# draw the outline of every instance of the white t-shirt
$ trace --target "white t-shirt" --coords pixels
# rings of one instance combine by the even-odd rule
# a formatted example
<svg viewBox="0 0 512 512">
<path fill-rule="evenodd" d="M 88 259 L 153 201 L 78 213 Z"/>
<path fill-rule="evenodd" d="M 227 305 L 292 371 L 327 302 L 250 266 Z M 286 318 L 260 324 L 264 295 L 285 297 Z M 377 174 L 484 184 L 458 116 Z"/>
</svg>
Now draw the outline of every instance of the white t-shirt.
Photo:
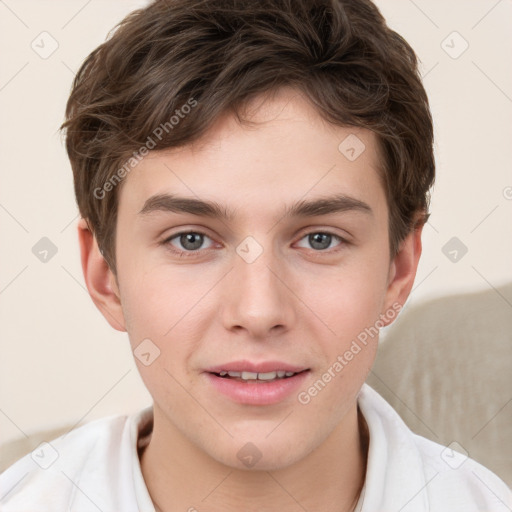
<svg viewBox="0 0 512 512">
<path fill-rule="evenodd" d="M 137 448 L 149 442 L 152 426 L 152 408 L 148 407 L 131 416 L 113 416 L 94 421 L 39 447 L 16 462 L 0 475 L 0 512 L 151 512 L 155 510 L 141 472 Z M 512 491 L 494 474 L 476 462 L 452 450 L 412 433 L 391 406 L 368 385 L 364 384 L 358 398 L 359 406 L 368 425 L 370 437 L 366 479 L 357 508 L 358 512 L 510 512 L 512 508 Z"/>
</svg>

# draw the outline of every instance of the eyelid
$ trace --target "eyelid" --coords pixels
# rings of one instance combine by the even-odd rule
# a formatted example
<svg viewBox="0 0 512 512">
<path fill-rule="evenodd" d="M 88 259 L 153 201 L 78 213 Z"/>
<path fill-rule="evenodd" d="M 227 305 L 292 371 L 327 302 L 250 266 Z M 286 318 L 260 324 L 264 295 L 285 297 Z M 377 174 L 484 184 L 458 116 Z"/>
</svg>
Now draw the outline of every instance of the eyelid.
<svg viewBox="0 0 512 512">
<path fill-rule="evenodd" d="M 211 249 L 213 247 L 204 248 L 198 249 L 194 251 L 192 250 L 183 250 L 172 246 L 171 241 L 183 235 L 190 234 L 197 234 L 209 239 L 213 242 L 212 246 L 216 243 L 214 239 L 209 235 L 203 231 L 198 229 L 186 229 L 166 236 L 160 244 L 172 248 L 170 250 L 181 255 L 185 254 L 186 256 L 190 255 L 194 255 L 205 252 Z"/>
<path fill-rule="evenodd" d="M 310 231 L 309 231 L 300 236 L 299 242 L 308 236 L 312 234 L 323 234 L 328 235 L 339 241 L 339 244 L 333 248 L 326 249 L 322 250 L 318 250 L 310 249 L 315 253 L 322 254 L 331 254 L 335 252 L 344 246 L 348 245 L 350 242 L 344 237 L 340 235 L 329 230 L 315 229 Z"/>
<path fill-rule="evenodd" d="M 201 229 L 195 229 L 191 228 L 182 230 L 165 237 L 163 241 L 159 243 L 165 246 L 172 252 L 179 255 L 181 257 L 193 257 L 203 253 L 208 252 L 213 248 L 211 247 L 194 250 L 182 250 L 174 247 L 170 242 L 174 239 L 187 234 L 197 234 L 210 239 L 216 244 L 215 240 Z M 298 240 L 300 242 L 306 237 L 312 234 L 324 234 L 329 235 L 338 240 L 339 244 L 333 248 L 321 250 L 310 249 L 313 253 L 322 254 L 331 254 L 340 250 L 345 246 L 350 244 L 350 242 L 347 238 L 336 233 L 328 229 L 324 229 L 312 226 L 306 231 L 303 231 Z"/>
</svg>

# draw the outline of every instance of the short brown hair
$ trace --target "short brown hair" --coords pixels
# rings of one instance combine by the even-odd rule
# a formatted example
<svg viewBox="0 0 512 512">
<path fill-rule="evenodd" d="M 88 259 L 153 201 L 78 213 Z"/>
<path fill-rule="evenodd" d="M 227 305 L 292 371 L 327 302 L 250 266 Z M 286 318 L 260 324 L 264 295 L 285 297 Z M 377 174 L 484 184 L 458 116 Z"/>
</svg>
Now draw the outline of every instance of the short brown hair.
<svg viewBox="0 0 512 512">
<path fill-rule="evenodd" d="M 116 273 L 115 250 L 118 188 L 112 180 L 124 176 L 128 170 L 122 165 L 152 138 L 154 150 L 184 145 L 198 139 L 222 113 L 231 112 L 240 120 L 240 109 L 255 95 L 274 91 L 281 86 L 292 86 L 304 93 L 324 119 L 336 125 L 364 127 L 376 133 L 382 157 L 381 176 L 389 207 L 389 244 L 391 256 L 396 255 L 401 242 L 412 229 L 427 221 L 430 199 L 429 190 L 434 181 L 433 126 L 426 93 L 420 79 L 415 52 L 402 37 L 388 27 L 376 6 L 369 0 L 156 0 L 144 8 L 134 11 L 115 27 L 109 38 L 88 56 L 75 77 L 66 109 L 66 119 L 61 127 L 66 133 L 66 147 L 74 174 L 75 193 L 80 213 L 87 221 L 110 268 Z M 196 102 L 192 113 L 182 116 L 175 127 L 168 121 L 192 100 Z M 161 137 L 149 137 L 160 126 Z"/>
</svg>

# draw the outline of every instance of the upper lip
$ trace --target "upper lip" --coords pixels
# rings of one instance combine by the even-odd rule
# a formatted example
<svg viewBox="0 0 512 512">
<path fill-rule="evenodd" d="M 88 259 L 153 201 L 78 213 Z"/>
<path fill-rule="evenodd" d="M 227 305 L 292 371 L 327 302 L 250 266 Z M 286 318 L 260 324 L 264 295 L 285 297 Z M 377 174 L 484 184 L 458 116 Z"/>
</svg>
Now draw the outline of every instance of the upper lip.
<svg viewBox="0 0 512 512">
<path fill-rule="evenodd" d="M 307 367 L 295 365 L 279 361 L 273 361 L 253 362 L 246 360 L 242 360 L 238 361 L 234 361 L 221 364 L 208 368 L 204 371 L 211 373 L 219 373 L 223 371 L 244 372 L 242 371 L 258 373 L 263 373 L 281 370 L 284 371 L 298 373 L 308 369 Z"/>
</svg>

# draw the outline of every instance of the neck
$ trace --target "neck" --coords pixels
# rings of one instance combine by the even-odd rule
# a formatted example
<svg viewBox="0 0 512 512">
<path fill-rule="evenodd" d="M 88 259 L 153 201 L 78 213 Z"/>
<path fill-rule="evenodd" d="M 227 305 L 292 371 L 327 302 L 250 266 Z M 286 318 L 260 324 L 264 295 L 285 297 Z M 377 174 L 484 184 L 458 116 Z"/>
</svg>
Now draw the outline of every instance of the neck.
<svg viewBox="0 0 512 512">
<path fill-rule="evenodd" d="M 352 512 L 356 507 L 365 478 L 368 447 L 368 430 L 363 417 L 356 406 L 343 425 L 336 427 L 322 444 L 304 458 L 290 466 L 270 471 L 254 470 L 240 470 L 221 464 L 200 450 L 176 429 L 169 428 L 169 424 L 158 420 L 156 409 L 153 433 L 150 443 L 140 455 L 142 472 L 157 512 L 196 511 L 207 507 L 210 512 L 232 512 L 242 510 L 253 512 L 264 510 L 270 512 L 285 510 L 295 511 L 312 510 L 321 510 L 325 512 Z"/>
</svg>

